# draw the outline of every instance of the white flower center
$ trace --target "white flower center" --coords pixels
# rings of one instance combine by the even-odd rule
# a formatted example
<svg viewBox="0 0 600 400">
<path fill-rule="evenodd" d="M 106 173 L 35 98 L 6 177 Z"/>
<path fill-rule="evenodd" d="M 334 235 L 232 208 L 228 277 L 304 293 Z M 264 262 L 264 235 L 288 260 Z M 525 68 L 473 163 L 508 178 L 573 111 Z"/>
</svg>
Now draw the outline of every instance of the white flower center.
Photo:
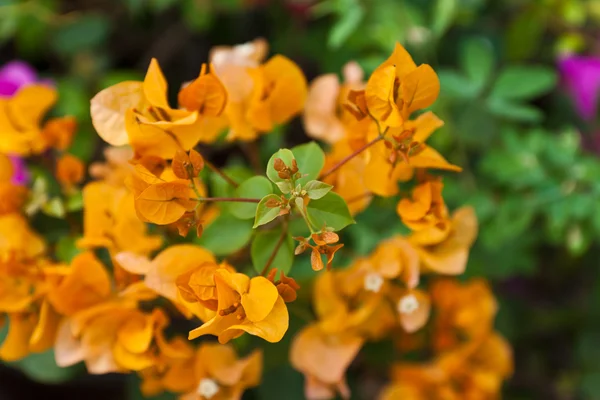
<svg viewBox="0 0 600 400">
<path fill-rule="evenodd" d="M 207 378 L 203 378 L 200 382 L 197 389 L 197 393 L 207 399 L 211 398 L 216 394 L 217 394 L 219 390 L 219 386 L 215 380 Z"/>
<path fill-rule="evenodd" d="M 365 276 L 364 281 L 364 286 L 365 290 L 377 293 L 380 291 L 382 285 L 383 285 L 384 281 L 383 277 L 379 274 L 378 273 L 370 272 Z"/>
<path fill-rule="evenodd" d="M 404 314 L 411 314 L 419 308 L 419 303 L 417 299 L 412 293 L 401 298 L 399 302 L 397 307 L 399 313 Z"/>
</svg>

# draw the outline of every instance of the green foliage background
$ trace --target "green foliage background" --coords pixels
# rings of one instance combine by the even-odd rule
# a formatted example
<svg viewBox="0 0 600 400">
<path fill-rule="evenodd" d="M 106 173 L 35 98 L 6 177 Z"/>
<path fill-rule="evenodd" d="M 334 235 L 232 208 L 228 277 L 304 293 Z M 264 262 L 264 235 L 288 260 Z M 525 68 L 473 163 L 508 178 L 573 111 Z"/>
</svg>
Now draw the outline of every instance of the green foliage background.
<svg viewBox="0 0 600 400">
<path fill-rule="evenodd" d="M 480 221 L 480 236 L 473 249 L 466 276 L 483 276 L 491 280 L 501 305 L 496 325 L 513 345 L 517 371 L 504 388 L 504 399 L 600 399 L 600 267 L 598 259 L 600 239 L 600 162 L 598 154 L 584 148 L 594 128 L 578 119 L 559 84 L 556 61 L 562 51 L 594 52 L 600 27 L 600 2 L 593 0 L 259 0 L 92 0 L 0 0 L 0 62 L 23 58 L 56 83 L 61 97 L 54 113 L 74 115 L 82 124 L 72 152 L 88 161 L 99 158 L 102 146 L 89 121 L 89 98 L 99 90 L 120 80 L 141 78 L 151 56 L 157 57 L 174 86 L 195 76 L 212 45 L 241 43 L 259 36 L 267 38 L 274 52 L 283 53 L 299 63 L 310 79 L 321 73 L 338 72 L 347 61 L 355 59 L 369 72 L 390 54 L 396 40 L 406 45 L 418 62 L 430 63 L 439 74 L 443 89 L 434 109 L 447 124 L 432 137 L 432 144 L 453 163 L 464 166 L 465 172 L 446 180 L 445 195 L 450 206 L 474 205 Z M 274 399 L 281 393 L 301 393 L 302 378 L 286 364 L 289 339 L 308 311 L 291 310 L 297 317 L 283 343 L 267 347 L 265 382 L 247 398 Z M 396 232 L 400 227 L 388 224 L 394 207 L 389 203 L 390 215 L 377 211 L 387 200 L 377 200 L 348 230 L 348 246 L 357 254 L 369 253 L 379 240 Z M 242 248 L 250 236 L 252 222 L 223 214 L 221 222 L 209 226 L 200 242 L 220 255 Z M 55 370 L 49 353 L 17 363 L 26 374 L 41 382 L 60 382 L 81 371 L 77 369 Z M 385 345 L 366 347 L 364 357 L 374 361 L 374 371 L 350 369 L 355 398 L 373 398 L 359 383 L 384 374 Z M 263 162 L 282 145 L 290 146 L 307 141 L 299 121 L 261 140 Z M 210 149 L 211 157 L 241 181 L 253 174 L 240 166 L 241 150 L 228 144 Z M 57 239 L 57 251 L 66 259 L 72 257 L 73 240 L 63 236 L 64 226 L 43 224 Z M 230 189 L 217 177 L 209 183 L 216 196 L 231 196 Z M 138 398 L 137 381 L 121 398 Z M 231 241 L 210 243 L 215 235 L 231 235 Z M 301 265 L 294 267 L 300 277 L 309 267 Z M 266 232 L 264 240 L 279 236 L 279 232 Z M 252 258 L 265 258 L 253 249 Z"/>
</svg>

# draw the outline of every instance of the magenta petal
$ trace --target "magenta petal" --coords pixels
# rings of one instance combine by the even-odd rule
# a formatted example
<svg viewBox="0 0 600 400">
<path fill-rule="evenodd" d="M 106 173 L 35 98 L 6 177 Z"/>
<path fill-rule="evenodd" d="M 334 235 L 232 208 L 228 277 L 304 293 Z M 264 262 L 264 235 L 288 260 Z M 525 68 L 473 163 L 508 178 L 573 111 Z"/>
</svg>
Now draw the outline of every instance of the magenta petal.
<svg viewBox="0 0 600 400">
<path fill-rule="evenodd" d="M 16 84 L 20 87 L 24 85 L 29 84 L 36 82 L 37 78 L 37 74 L 35 70 L 28 64 L 22 61 L 11 61 L 0 68 L 0 79 L 3 80 L 10 81 Z"/>
<path fill-rule="evenodd" d="M 9 157 L 12 163 L 13 169 L 13 175 L 11 179 L 11 182 L 16 185 L 26 185 L 29 180 L 29 174 L 25 163 L 23 159 L 17 156 L 9 155 Z"/>
<path fill-rule="evenodd" d="M 597 110 L 598 97 L 600 90 L 600 59 L 594 57 L 572 56 L 568 56 L 560 60 L 558 64 L 566 89 L 574 101 L 577 112 L 586 120 L 591 120 L 596 116 Z"/>
<path fill-rule="evenodd" d="M 19 89 L 19 85 L 14 82 L 7 80 L 0 79 L 0 97 L 6 97 L 11 96 Z"/>
</svg>

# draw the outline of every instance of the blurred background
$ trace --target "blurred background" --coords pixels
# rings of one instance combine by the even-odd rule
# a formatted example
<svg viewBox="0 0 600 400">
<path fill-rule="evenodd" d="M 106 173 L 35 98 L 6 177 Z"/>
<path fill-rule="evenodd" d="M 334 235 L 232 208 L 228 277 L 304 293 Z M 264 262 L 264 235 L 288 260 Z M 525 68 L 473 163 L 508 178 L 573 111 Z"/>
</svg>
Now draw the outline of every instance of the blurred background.
<svg viewBox="0 0 600 400">
<path fill-rule="evenodd" d="M 126 79 L 141 80 L 151 57 L 158 58 L 175 94 L 180 83 L 195 77 L 212 46 L 239 44 L 261 36 L 269 41 L 272 53 L 283 53 L 301 65 L 309 80 L 322 73 L 339 73 L 346 62 L 355 59 L 369 73 L 390 54 L 396 41 L 404 43 L 418 63 L 430 63 L 440 76 L 443 91 L 434 108 L 447 125 L 432 137 L 431 144 L 466 171 L 445 180 L 445 196 L 450 206 L 474 205 L 480 221 L 480 235 L 474 246 L 465 277 L 482 276 L 491 281 L 500 305 L 497 326 L 514 347 L 515 373 L 504 389 L 505 399 L 600 399 L 600 131 L 596 102 L 600 84 L 600 0 L 42 0 L 0 0 L 0 65 L 16 58 L 27 62 L 58 87 L 60 98 L 55 115 L 75 115 L 81 126 L 72 152 L 88 162 L 100 157 L 102 146 L 89 121 L 89 99 L 100 89 Z M 42 394 L 68 399 L 141 399 L 134 378 L 121 376 L 81 377 L 80 369 L 57 370 L 50 356 L 35 355 L 0 371 L 0 399 L 24 399 Z M 278 399 L 283 387 L 301 397 L 302 376 L 287 367 L 266 375 L 262 388 L 247 394 L 247 398 Z M 395 230 L 383 218 L 368 212 L 359 218 L 353 245 L 358 253 L 368 253 L 380 238 Z M 296 143 L 307 141 L 299 118 L 272 140 Z M 211 150 L 219 165 L 237 156 L 238 149 L 226 143 Z M 369 372 L 350 369 L 351 380 L 369 379 Z M 280 353 L 266 363 L 285 362 L 288 354 Z M 371 398 L 359 390 L 354 392 L 356 398 Z M 80 378 L 63 383 L 76 374 Z"/>
</svg>

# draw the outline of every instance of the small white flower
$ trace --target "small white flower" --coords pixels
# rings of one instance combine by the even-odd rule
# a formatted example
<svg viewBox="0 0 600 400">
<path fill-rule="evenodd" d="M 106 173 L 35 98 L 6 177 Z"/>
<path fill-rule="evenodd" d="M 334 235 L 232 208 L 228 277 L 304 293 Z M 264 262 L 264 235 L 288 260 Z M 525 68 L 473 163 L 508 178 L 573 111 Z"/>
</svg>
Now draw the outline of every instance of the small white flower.
<svg viewBox="0 0 600 400">
<path fill-rule="evenodd" d="M 197 393 L 202 396 L 206 399 L 210 399 L 219 392 L 219 386 L 215 380 L 207 378 L 203 378 L 200 382 L 197 389 Z"/>
<path fill-rule="evenodd" d="M 397 307 L 399 313 L 404 314 L 411 314 L 419 308 L 419 303 L 417 299 L 412 293 L 401 298 L 399 302 Z"/>
<path fill-rule="evenodd" d="M 366 275 L 364 279 L 364 286 L 365 290 L 377 293 L 380 291 L 382 284 L 383 286 L 384 280 L 383 278 L 380 274 L 372 272 Z"/>
</svg>

